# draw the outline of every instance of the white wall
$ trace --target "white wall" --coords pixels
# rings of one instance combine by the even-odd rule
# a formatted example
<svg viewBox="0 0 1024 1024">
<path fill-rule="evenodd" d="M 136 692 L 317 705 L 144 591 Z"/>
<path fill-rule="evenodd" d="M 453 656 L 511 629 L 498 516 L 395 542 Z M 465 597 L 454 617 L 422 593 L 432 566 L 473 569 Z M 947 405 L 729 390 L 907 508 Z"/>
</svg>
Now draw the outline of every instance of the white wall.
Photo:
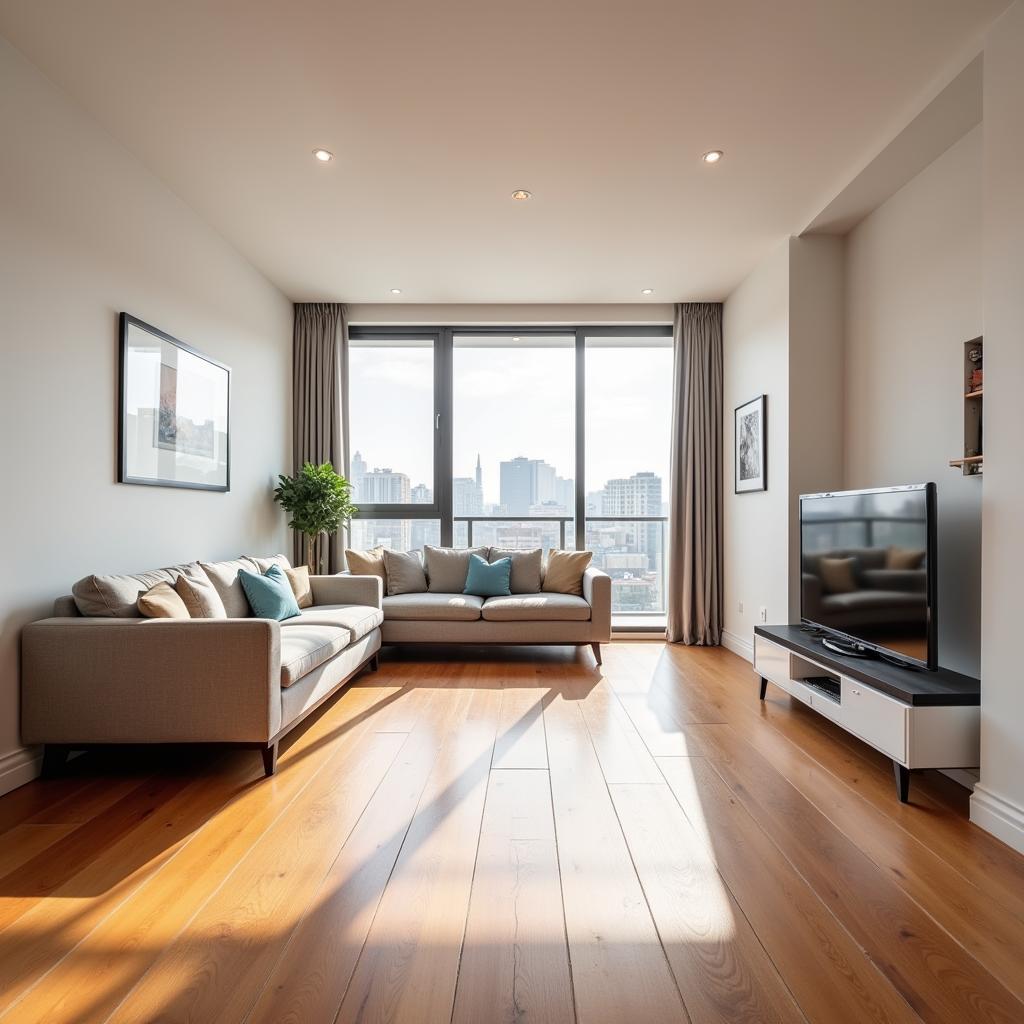
<svg viewBox="0 0 1024 1024">
<path fill-rule="evenodd" d="M 939 660 L 943 666 L 977 676 L 980 671 L 981 617 L 981 507 L 983 484 L 981 477 L 964 477 L 947 462 L 963 453 L 963 344 L 982 333 L 982 126 L 971 131 L 864 220 L 848 235 L 845 379 L 845 485 L 851 489 L 935 480 L 938 487 L 939 535 Z"/>
<path fill-rule="evenodd" d="M 34 772 L 33 752 L 21 751 L 18 739 L 18 634 L 23 623 L 48 614 L 54 599 L 85 573 L 144 569 L 202 556 L 214 558 L 281 549 L 286 539 L 283 519 L 269 497 L 275 473 L 290 470 L 291 304 L 157 179 L 78 110 L 14 49 L 0 38 L 0 370 L 0 410 L 3 564 L 0 574 L 0 792 L 28 780 Z M 232 489 L 226 494 L 116 484 L 117 313 L 126 309 L 232 367 Z"/>
<path fill-rule="evenodd" d="M 789 621 L 800 621 L 800 580 L 799 495 L 841 489 L 843 478 L 843 364 L 845 276 L 845 248 L 843 238 L 824 235 L 790 239 L 789 443 L 788 448 L 789 526 Z"/>
<path fill-rule="evenodd" d="M 724 644 L 749 658 L 753 627 L 758 621 L 758 607 L 765 606 L 770 624 L 789 621 L 788 582 L 788 491 L 789 339 L 789 240 L 785 241 L 725 300 L 723 317 L 724 377 L 724 498 L 723 521 L 724 561 Z M 767 491 L 734 494 L 734 444 L 733 409 L 764 392 L 767 396 Z"/>
<path fill-rule="evenodd" d="M 984 212 L 985 468 L 982 503 L 983 529 L 982 566 L 982 752 L 981 781 L 972 798 L 972 819 L 1024 853 L 1024 672 L 1021 649 L 1021 599 L 1024 576 L 1024 463 L 1020 453 L 1024 375 L 1024 289 L 1020 283 L 1024 259 L 1024 6 L 1018 2 L 997 22 L 986 41 L 984 73 Z"/>
</svg>

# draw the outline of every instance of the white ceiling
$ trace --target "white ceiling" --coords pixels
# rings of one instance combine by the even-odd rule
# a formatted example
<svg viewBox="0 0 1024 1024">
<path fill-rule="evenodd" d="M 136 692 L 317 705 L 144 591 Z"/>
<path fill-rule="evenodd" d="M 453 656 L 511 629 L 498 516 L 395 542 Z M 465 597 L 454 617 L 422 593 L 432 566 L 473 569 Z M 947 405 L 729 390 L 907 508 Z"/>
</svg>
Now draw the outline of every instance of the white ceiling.
<svg viewBox="0 0 1024 1024">
<path fill-rule="evenodd" d="M 388 289 L 400 286 L 402 302 L 634 302 L 651 286 L 651 301 L 723 298 L 783 236 L 800 231 L 975 54 L 982 30 L 1008 5 L 1008 0 L 524 0 L 499 4 L 489 0 L 0 0 L 0 32 L 194 207 L 292 299 L 394 302 Z M 699 156 L 712 147 L 727 152 L 719 166 L 705 167 Z M 337 155 L 332 164 L 316 164 L 310 150 L 323 145 Z M 527 204 L 509 200 L 516 187 L 535 193 Z"/>
</svg>

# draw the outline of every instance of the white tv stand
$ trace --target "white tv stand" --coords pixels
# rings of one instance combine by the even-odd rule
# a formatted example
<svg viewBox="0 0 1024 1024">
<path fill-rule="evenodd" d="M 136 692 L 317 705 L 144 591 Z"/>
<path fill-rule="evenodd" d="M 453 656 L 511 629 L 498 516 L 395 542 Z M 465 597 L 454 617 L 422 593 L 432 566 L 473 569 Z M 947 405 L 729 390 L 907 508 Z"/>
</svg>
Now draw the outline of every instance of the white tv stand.
<svg viewBox="0 0 1024 1024">
<path fill-rule="evenodd" d="M 943 668 L 935 672 L 898 667 L 884 661 L 853 658 L 830 652 L 814 636 L 797 626 L 755 626 L 754 667 L 761 677 L 760 698 L 765 699 L 768 680 L 892 759 L 899 800 L 908 802 L 911 770 L 926 768 L 971 768 L 979 764 L 980 714 L 980 681 Z"/>
</svg>

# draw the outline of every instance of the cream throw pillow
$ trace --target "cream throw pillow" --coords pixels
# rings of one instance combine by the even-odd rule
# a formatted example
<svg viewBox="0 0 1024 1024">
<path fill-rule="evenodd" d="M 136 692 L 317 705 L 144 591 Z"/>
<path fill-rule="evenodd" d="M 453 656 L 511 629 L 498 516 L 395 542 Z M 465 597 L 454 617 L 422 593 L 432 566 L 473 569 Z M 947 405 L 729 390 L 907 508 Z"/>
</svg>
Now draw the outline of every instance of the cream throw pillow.
<svg viewBox="0 0 1024 1024">
<path fill-rule="evenodd" d="M 205 575 L 200 578 L 197 573 L 189 576 L 179 575 L 175 580 L 174 589 L 183 602 L 191 618 L 219 619 L 228 618 L 224 604 L 213 584 Z"/>
<path fill-rule="evenodd" d="M 852 557 L 842 558 L 832 558 L 822 556 L 819 562 L 820 568 L 819 573 L 827 593 L 832 594 L 851 593 L 859 588 L 854 573 L 856 559 Z"/>
<path fill-rule="evenodd" d="M 188 619 L 191 615 L 185 603 L 170 583 L 163 581 L 152 587 L 138 598 L 137 606 L 142 617 L 151 618 Z"/>
<path fill-rule="evenodd" d="M 543 592 L 583 596 L 583 576 L 593 557 L 592 552 L 587 551 L 579 552 L 561 551 L 552 549 L 549 554 L 542 587 Z"/>
<path fill-rule="evenodd" d="M 285 574 L 296 599 L 297 604 L 300 609 L 311 607 L 313 603 L 308 567 L 303 565 L 298 567 L 285 569 Z"/>
<path fill-rule="evenodd" d="M 346 564 L 350 573 L 354 575 L 377 575 L 384 583 L 384 592 L 387 593 L 387 579 L 383 557 L 384 547 L 378 546 L 372 549 L 364 551 L 349 549 L 345 551 Z"/>
</svg>

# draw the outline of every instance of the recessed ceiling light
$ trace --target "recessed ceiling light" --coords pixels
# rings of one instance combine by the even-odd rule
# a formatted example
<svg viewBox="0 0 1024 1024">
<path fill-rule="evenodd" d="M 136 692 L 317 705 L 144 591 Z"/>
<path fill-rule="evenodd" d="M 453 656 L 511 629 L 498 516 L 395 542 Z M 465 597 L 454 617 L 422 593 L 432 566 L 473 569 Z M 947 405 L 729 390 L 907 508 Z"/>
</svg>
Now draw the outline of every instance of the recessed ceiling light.
<svg viewBox="0 0 1024 1024">
<path fill-rule="evenodd" d="M 329 162 L 334 158 L 333 153 L 325 149 L 319 148 L 313 150 L 313 154 L 316 160 L 324 163 Z"/>
<path fill-rule="evenodd" d="M 390 293 L 394 295 L 399 295 L 403 291 L 399 288 L 391 288 Z"/>
<path fill-rule="evenodd" d="M 702 158 L 705 163 L 710 164 L 714 164 L 720 161 L 724 155 L 723 151 L 717 150 L 712 150 L 703 154 Z"/>
<path fill-rule="evenodd" d="M 521 338 L 517 336 L 513 336 L 511 341 L 518 342 L 522 339 Z"/>
<path fill-rule="evenodd" d="M 654 288 L 645 288 L 641 290 L 641 294 L 646 295 L 650 295 L 654 293 Z"/>
<path fill-rule="evenodd" d="M 516 201 L 527 201 L 532 197 L 532 193 L 526 190 L 519 189 L 521 190 L 516 190 L 511 194 L 511 198 Z"/>
</svg>

